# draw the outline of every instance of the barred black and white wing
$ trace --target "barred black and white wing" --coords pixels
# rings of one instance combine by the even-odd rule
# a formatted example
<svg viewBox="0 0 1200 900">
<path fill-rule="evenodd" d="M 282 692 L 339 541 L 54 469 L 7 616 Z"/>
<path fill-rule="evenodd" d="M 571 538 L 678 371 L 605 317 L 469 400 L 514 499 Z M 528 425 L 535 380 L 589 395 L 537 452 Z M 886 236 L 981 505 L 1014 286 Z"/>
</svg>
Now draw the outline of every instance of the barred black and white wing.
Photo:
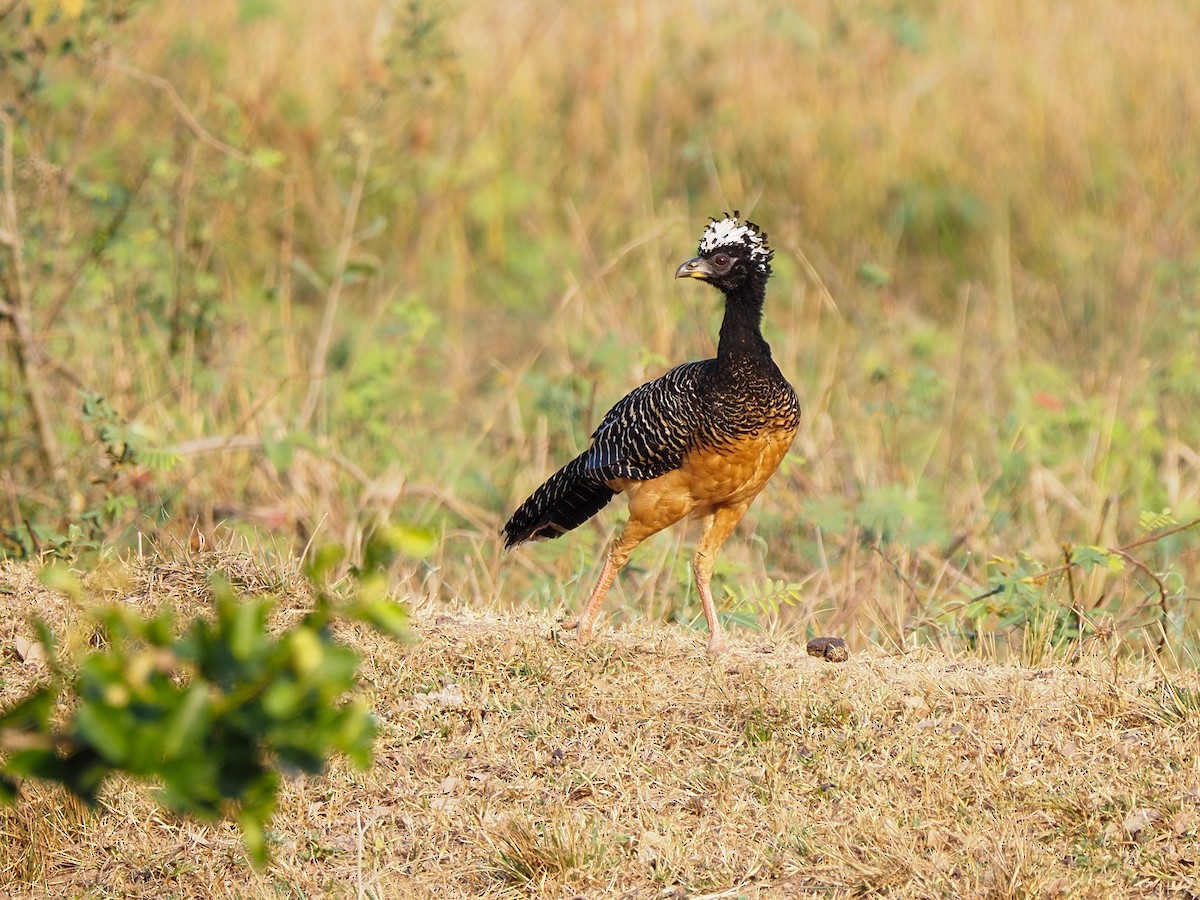
<svg viewBox="0 0 1200 900">
<path fill-rule="evenodd" d="M 702 398 L 703 387 L 715 372 L 715 359 L 683 364 L 632 391 L 609 411 L 592 436 L 591 447 L 581 456 L 586 471 L 602 480 L 621 478 L 649 481 L 681 466 L 685 455 L 696 435 L 703 415 Z"/>
<path fill-rule="evenodd" d="M 683 364 L 632 391 L 611 409 L 594 432 L 589 448 L 553 475 L 516 510 L 504 528 L 505 547 L 510 548 L 528 540 L 549 539 L 570 531 L 600 511 L 618 493 L 606 483 L 614 479 L 650 480 L 680 467 L 704 414 L 702 398 L 705 384 L 715 373 L 715 360 Z"/>
</svg>

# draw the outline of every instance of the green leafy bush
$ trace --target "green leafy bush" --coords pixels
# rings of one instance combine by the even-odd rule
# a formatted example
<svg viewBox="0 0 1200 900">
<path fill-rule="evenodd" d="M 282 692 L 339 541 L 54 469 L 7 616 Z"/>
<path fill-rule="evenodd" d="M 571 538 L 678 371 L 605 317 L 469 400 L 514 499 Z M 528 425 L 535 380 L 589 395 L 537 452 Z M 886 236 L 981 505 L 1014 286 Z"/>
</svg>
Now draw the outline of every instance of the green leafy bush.
<svg viewBox="0 0 1200 900">
<path fill-rule="evenodd" d="M 53 671 L 49 682 L 0 715 L 0 747 L 11 750 L 0 767 L 0 801 L 16 802 L 21 778 L 35 778 L 59 783 L 93 806 L 107 777 L 118 772 L 159 784 L 161 803 L 179 812 L 209 818 L 237 815 L 251 859 L 258 865 L 266 860 L 265 826 L 273 811 L 281 772 L 319 773 L 333 754 L 342 754 L 359 769 L 369 766 L 376 723 L 365 700 L 355 693 L 359 655 L 333 638 L 332 626 L 339 617 L 361 621 L 394 638 L 405 637 L 406 614 L 403 607 L 383 597 L 379 579 L 366 577 L 349 603 L 339 603 L 325 590 L 318 590 L 315 605 L 299 622 L 279 631 L 269 621 L 274 602 L 270 597 L 242 597 L 217 574 L 210 580 L 215 613 L 181 625 L 169 606 L 150 618 L 116 606 L 95 613 L 102 646 L 70 662 L 57 662 L 55 637 L 43 623 L 36 624 Z M 63 568 L 50 568 L 43 575 L 48 584 L 82 597 L 82 585 Z M 311 574 L 317 584 L 333 558 L 325 553 Z"/>
</svg>

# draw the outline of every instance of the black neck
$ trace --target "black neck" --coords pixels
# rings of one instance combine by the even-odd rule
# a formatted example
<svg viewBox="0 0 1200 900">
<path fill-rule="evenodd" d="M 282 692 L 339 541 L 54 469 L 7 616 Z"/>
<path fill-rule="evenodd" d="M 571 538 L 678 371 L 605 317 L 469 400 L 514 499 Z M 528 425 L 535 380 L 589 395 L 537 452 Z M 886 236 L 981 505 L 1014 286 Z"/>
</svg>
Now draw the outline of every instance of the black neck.
<svg viewBox="0 0 1200 900">
<path fill-rule="evenodd" d="M 717 357 L 719 368 L 744 365 L 748 361 L 770 359 L 770 349 L 761 332 L 761 322 L 765 284 L 750 284 L 737 294 L 731 293 L 726 295 L 726 310 L 720 333 Z"/>
</svg>

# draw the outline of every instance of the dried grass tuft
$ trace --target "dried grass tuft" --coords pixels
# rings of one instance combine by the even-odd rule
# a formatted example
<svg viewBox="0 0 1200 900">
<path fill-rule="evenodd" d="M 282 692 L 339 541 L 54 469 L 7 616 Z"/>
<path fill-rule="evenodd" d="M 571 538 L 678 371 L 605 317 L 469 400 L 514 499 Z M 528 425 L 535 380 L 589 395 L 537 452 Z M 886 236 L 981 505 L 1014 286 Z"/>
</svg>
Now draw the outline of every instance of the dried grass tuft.
<svg viewBox="0 0 1200 900">
<path fill-rule="evenodd" d="M 502 880 L 518 885 L 533 885 L 545 883 L 548 879 L 559 878 L 603 859 L 605 849 L 597 843 L 595 833 L 576 820 L 564 817 L 536 823 L 519 813 L 503 819 L 493 833 L 488 833 L 486 850 L 491 862 L 489 870 Z"/>
</svg>

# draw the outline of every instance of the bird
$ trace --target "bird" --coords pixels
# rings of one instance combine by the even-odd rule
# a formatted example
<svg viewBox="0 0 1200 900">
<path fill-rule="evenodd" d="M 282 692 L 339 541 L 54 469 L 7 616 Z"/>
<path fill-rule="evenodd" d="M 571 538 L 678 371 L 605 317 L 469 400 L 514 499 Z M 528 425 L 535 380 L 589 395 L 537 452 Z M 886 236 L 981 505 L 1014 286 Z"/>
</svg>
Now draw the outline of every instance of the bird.
<svg viewBox="0 0 1200 900">
<path fill-rule="evenodd" d="M 762 311 L 774 253 L 763 230 L 736 212 L 708 220 L 694 256 L 677 267 L 675 279 L 696 279 L 715 287 L 724 295 L 724 314 L 715 358 L 684 363 L 633 390 L 611 408 L 594 431 L 587 449 L 552 475 L 517 508 L 502 530 L 506 551 L 526 542 L 556 538 L 586 522 L 622 492 L 628 500 L 628 519 L 622 531 L 610 542 L 600 575 L 577 620 L 563 622 L 583 646 L 591 642 L 597 617 L 609 588 L 635 548 L 650 536 L 688 517 L 699 520 L 702 530 L 691 567 L 709 631 L 708 652 L 717 655 L 729 649 L 710 588 L 714 562 L 720 549 L 779 466 L 796 437 L 801 415 L 797 395 L 774 361 L 761 329 Z"/>
</svg>

